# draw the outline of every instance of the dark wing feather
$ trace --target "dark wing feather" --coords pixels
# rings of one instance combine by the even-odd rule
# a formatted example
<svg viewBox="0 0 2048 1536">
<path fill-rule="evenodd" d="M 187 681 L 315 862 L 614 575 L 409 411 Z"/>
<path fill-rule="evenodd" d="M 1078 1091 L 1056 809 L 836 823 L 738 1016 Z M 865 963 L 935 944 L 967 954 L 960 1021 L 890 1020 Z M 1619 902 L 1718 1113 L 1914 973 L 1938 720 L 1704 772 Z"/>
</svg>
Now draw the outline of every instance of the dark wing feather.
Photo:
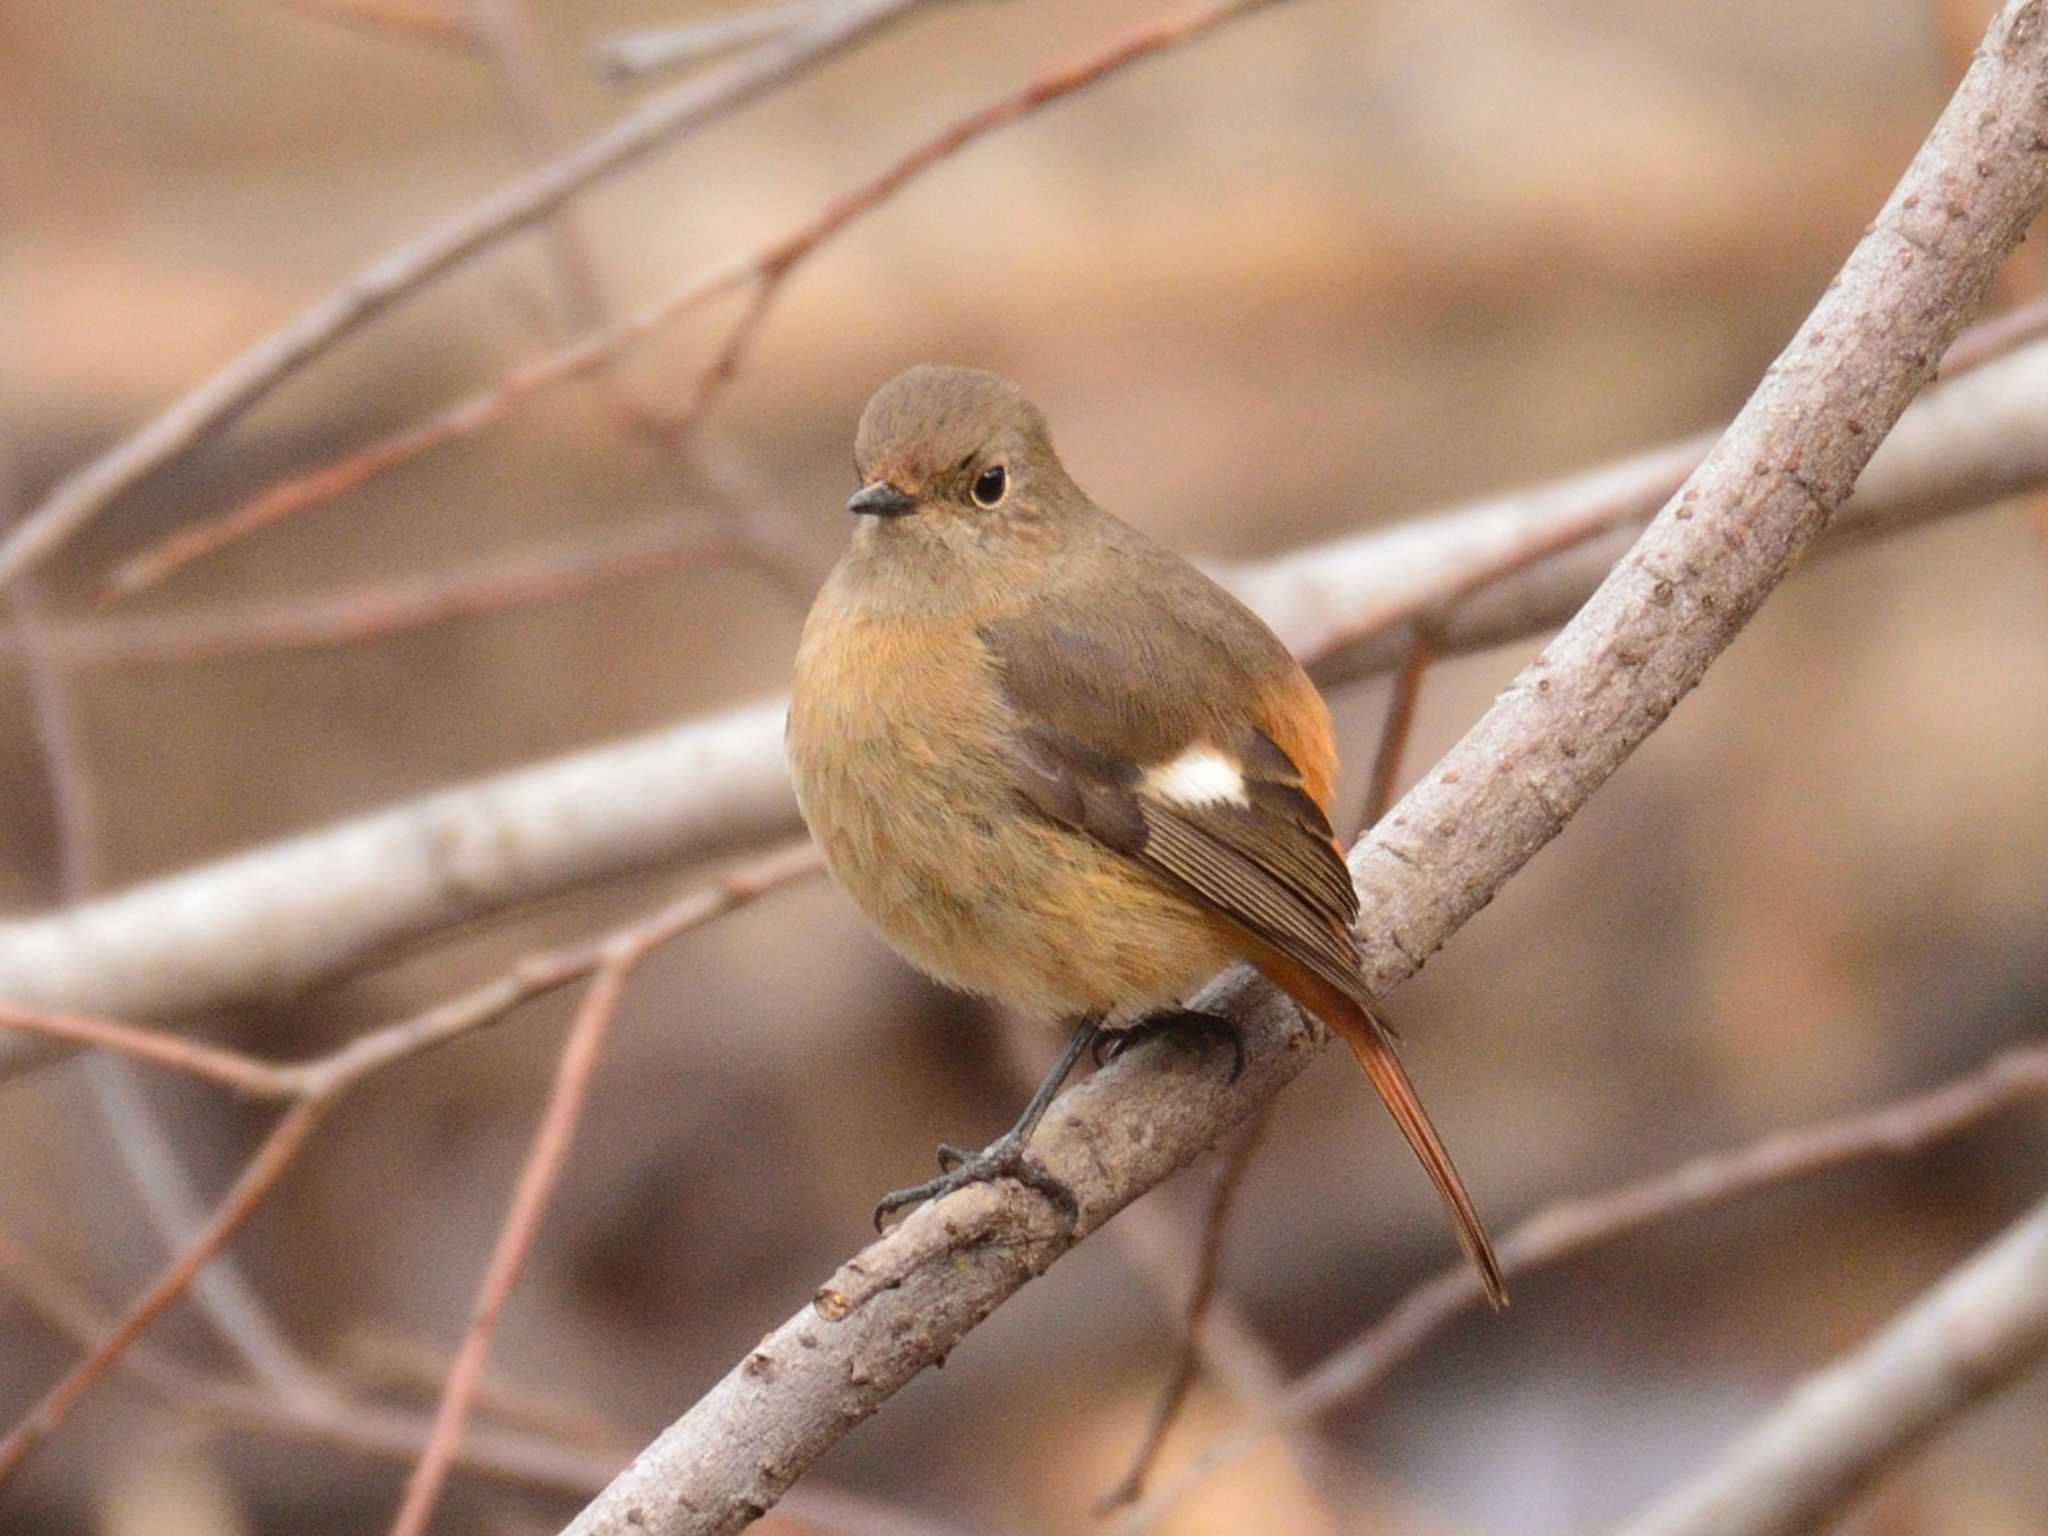
<svg viewBox="0 0 2048 1536">
<path fill-rule="evenodd" d="M 1080 626 L 1060 626 L 1042 619 L 1034 625 L 998 626 L 985 631 L 1015 723 L 1010 751 L 1019 795 L 1047 819 L 1081 832 L 1176 885 L 1349 995 L 1364 994 L 1350 931 L 1358 911 L 1357 895 L 1322 808 L 1303 786 L 1301 770 L 1248 713 L 1267 680 L 1234 675 L 1236 659 L 1199 643 L 1178 648 L 1182 672 L 1163 694 L 1161 678 L 1104 664 L 1107 657 L 1129 652 Z M 1199 742 L 1230 754 L 1242 768 L 1247 803 L 1183 804 L 1146 793 L 1143 776 Z M 1222 675 L 1187 677 L 1188 663 Z"/>
</svg>

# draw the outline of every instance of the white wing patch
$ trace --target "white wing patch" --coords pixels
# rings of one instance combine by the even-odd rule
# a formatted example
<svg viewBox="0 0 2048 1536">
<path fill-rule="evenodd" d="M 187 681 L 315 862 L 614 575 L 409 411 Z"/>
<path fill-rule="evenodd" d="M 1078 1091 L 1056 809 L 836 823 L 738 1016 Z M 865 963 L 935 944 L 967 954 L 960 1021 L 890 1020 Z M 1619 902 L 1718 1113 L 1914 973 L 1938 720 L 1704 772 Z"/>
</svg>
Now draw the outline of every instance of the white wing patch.
<svg viewBox="0 0 2048 1536">
<path fill-rule="evenodd" d="M 1190 805 L 1205 805 L 1223 802 L 1248 805 L 1242 770 L 1231 758 L 1211 747 L 1197 744 L 1170 762 L 1147 772 L 1143 781 L 1143 789 L 1160 799 Z"/>
</svg>

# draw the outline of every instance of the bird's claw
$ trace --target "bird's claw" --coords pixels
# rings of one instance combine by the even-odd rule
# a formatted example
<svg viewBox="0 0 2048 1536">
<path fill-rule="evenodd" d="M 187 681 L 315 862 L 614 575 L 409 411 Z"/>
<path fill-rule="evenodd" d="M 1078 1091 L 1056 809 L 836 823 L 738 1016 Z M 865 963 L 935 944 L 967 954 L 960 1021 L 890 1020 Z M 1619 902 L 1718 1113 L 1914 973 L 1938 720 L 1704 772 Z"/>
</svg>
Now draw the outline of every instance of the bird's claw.
<svg viewBox="0 0 2048 1536">
<path fill-rule="evenodd" d="M 1071 1188 L 1027 1153 L 1025 1140 L 1012 1131 L 977 1153 L 946 1143 L 937 1150 L 942 1173 L 929 1181 L 887 1194 L 875 1207 L 874 1219 L 877 1230 L 883 1230 L 886 1219 L 898 1210 L 941 1198 L 973 1185 L 1008 1178 L 1040 1193 L 1062 1214 L 1069 1226 L 1079 1221 L 1080 1203 Z"/>
</svg>

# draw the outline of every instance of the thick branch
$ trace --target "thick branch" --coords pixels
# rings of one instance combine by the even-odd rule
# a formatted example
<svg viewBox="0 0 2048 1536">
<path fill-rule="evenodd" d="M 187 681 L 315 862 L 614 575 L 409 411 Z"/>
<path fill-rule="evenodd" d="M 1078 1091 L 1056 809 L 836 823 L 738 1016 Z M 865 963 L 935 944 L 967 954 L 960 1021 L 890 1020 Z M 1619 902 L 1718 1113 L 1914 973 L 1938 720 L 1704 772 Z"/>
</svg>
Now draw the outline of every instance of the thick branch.
<svg viewBox="0 0 2048 1536">
<path fill-rule="evenodd" d="M 2048 192 L 2048 49 L 2034 0 L 2013 0 L 1906 175 L 1810 318 L 1712 453 L 1568 627 L 1439 766 L 1353 852 L 1370 922 L 1362 937 L 1370 977 L 1383 990 L 1405 979 L 1542 846 L 1691 688 L 1816 536 L 1959 328 Z M 811 1462 L 1073 1242 L 1034 1193 L 982 1186 L 927 1207 L 852 1262 L 638 1458 L 570 1527 L 572 1536 L 705 1536 L 737 1530 L 772 1504 Z M 1083 1233 L 1213 1142 L 1302 1068 L 1310 1038 L 1269 989 L 1239 979 L 1202 1006 L 1227 1006 L 1245 1026 L 1253 1060 L 1236 1085 L 1167 1070 L 1158 1052 L 1138 1052 L 1060 1100 L 1035 1150 L 1079 1195 Z"/>
<path fill-rule="evenodd" d="M 731 711 L 710 720 L 471 784 L 37 920 L 0 928 L 0 997 L 18 1005 L 134 1018 L 191 1012 L 331 974 L 406 936 L 453 923 L 589 879 L 651 865 L 685 851 L 693 857 L 753 845 L 791 830 L 796 818 L 781 758 L 780 702 Z"/>
<path fill-rule="evenodd" d="M 1980 1400 L 2002 1389 L 2048 1354 L 2048 1202 L 2043 1203 L 1855 1351 L 1802 1383 L 1776 1410 L 1746 1432 L 1706 1471 L 1618 1529 L 1615 1536 L 1793 1536 L 1815 1530 L 1888 1466 Z"/>
</svg>

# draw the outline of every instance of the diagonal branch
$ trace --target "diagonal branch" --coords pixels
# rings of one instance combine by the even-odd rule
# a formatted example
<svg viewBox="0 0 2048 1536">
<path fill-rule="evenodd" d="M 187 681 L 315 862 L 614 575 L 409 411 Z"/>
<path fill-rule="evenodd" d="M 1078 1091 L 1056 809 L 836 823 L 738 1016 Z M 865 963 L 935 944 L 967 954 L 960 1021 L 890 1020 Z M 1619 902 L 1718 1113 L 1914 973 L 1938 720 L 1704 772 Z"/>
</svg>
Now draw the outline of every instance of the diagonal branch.
<svg viewBox="0 0 2048 1536">
<path fill-rule="evenodd" d="M 1549 1267 L 1629 1232 L 1771 1188 L 1881 1157 L 1908 1157 L 2012 1108 L 2048 1098 L 2048 1045 L 2010 1050 L 1979 1071 L 1928 1092 L 1869 1111 L 1775 1133 L 1745 1146 L 1695 1157 L 1670 1170 L 1607 1192 L 1552 1204 L 1519 1222 L 1497 1245 L 1502 1267 L 1511 1278 Z M 1164 1484 L 1118 1527 L 1118 1536 L 1136 1536 L 1151 1530 L 1199 1484 L 1240 1460 L 1272 1433 L 1316 1420 L 1319 1415 L 1374 1391 L 1455 1318 L 1477 1307 L 1484 1298 L 1475 1273 L 1461 1265 L 1420 1286 L 1377 1322 L 1323 1359 L 1255 1412 L 1247 1423 L 1217 1440 Z"/>
<path fill-rule="evenodd" d="M 1697 1477 L 1618 1529 L 1615 1536 L 1797 1536 L 1815 1530 L 1891 1464 L 1974 1404 L 2004 1388 L 2048 1354 L 2048 1202 L 2044 1202 L 1856 1350 L 1806 1381 Z"/>
<path fill-rule="evenodd" d="M 2036 0 L 2011 0 L 1918 156 L 1809 319 L 1704 463 L 1567 628 L 1351 856 L 1371 924 L 1361 936 L 1368 978 L 1383 993 L 1407 978 L 1552 836 L 1700 679 L 1824 525 L 1986 290 L 1992 274 L 2048 198 L 2048 47 Z M 1252 1059 L 1234 1085 L 1167 1070 L 1159 1052 L 1140 1049 L 1058 1101 L 1034 1150 L 1077 1194 L 1080 1218 L 1066 1226 L 1038 1195 L 1015 1186 L 973 1188 L 926 1207 L 849 1263 L 641 1455 L 568 1529 L 577 1536 L 716 1536 L 759 1518 L 814 1460 L 1080 1238 L 1261 1106 L 1313 1056 L 1311 1035 L 1269 989 L 1233 972 L 1200 1006 L 1226 1009 L 1244 1027 Z"/>
</svg>

